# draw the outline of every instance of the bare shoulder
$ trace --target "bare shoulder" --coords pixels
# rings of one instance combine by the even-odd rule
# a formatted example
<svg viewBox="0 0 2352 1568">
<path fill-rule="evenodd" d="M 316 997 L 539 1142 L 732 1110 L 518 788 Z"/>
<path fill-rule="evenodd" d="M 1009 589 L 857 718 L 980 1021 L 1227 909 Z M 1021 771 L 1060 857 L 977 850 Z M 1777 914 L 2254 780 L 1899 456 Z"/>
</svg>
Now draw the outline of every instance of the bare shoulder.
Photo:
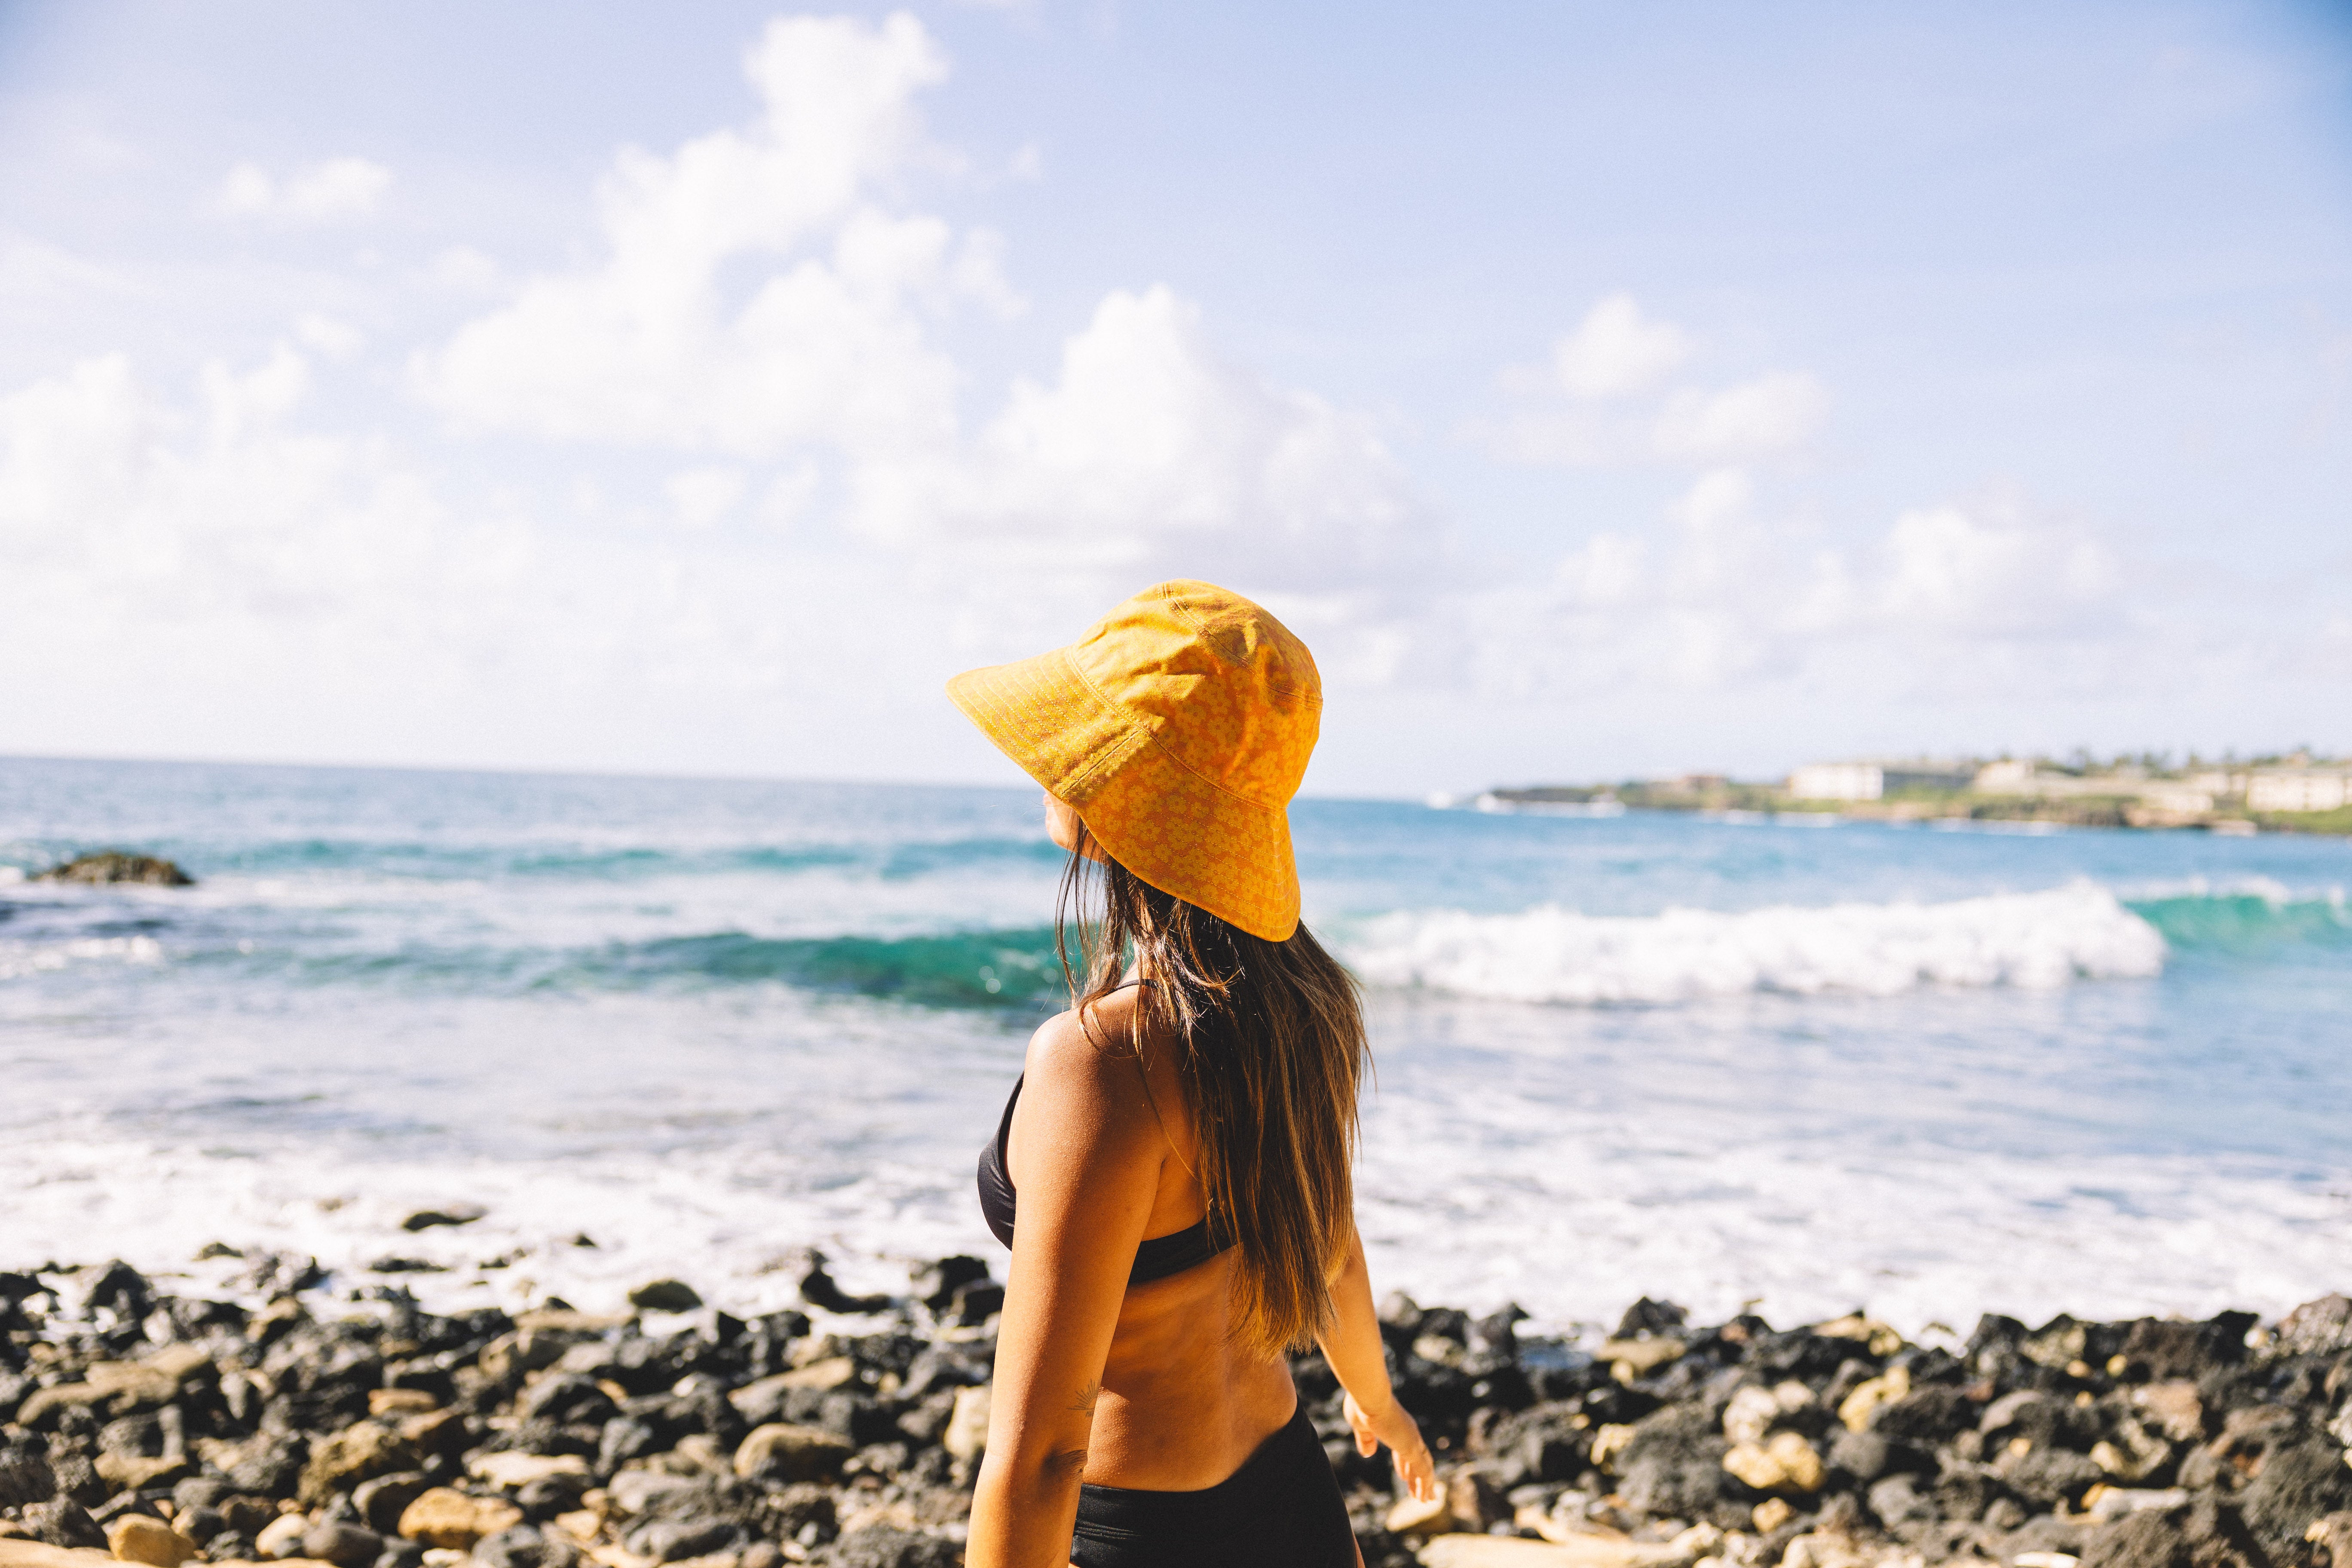
<svg viewBox="0 0 2352 1568">
<path fill-rule="evenodd" d="M 1031 1037 L 1025 1057 L 1022 1110 L 1051 1109 L 1056 1125 L 1092 1142 L 1117 1143 L 1157 1133 L 1150 1099 L 1139 1066 L 1134 1026 L 1134 994 L 1131 991 L 1114 994 L 1081 1016 L 1076 1010 L 1062 1013 L 1044 1022 Z"/>
</svg>

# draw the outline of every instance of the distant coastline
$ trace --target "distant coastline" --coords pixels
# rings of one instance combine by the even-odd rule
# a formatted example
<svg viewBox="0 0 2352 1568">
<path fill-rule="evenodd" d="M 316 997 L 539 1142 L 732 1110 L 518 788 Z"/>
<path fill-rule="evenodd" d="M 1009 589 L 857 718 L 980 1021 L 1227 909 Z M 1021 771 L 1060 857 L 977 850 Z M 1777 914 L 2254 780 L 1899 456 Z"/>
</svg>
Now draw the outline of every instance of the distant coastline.
<svg viewBox="0 0 2352 1568">
<path fill-rule="evenodd" d="M 2233 836 L 2274 833 L 2352 837 L 2352 762 L 2295 754 L 2208 763 L 2193 757 L 2177 767 L 2159 756 L 2059 762 L 2045 758 L 1856 761 L 1806 764 L 1778 781 L 1742 781 L 1715 773 L 1605 783 L 1499 786 L 1465 797 L 1433 796 L 1430 804 L 1505 813 L 1612 816 L 1627 809 L 1898 822 L 1969 822 L 2021 826 L 2203 831 Z"/>
</svg>

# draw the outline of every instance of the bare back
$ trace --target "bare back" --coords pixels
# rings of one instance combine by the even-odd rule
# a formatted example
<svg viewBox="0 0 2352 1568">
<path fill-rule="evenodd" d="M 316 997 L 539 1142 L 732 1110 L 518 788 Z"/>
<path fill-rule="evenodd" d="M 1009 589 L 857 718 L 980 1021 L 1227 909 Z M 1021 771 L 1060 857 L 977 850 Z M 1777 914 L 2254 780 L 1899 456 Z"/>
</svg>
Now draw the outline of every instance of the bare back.
<svg viewBox="0 0 2352 1568">
<path fill-rule="evenodd" d="M 1148 1028 L 1136 1047 L 1137 992 L 1129 988 L 1094 1007 L 1087 1030 L 1068 1013 L 1038 1030 L 1027 1053 L 1025 1089 L 1013 1113 L 1007 1152 L 1008 1173 L 1022 1195 L 1022 1228 L 1057 1186 L 1122 1184 L 1129 1190 L 1120 1214 L 1141 1220 L 1131 1236 L 1101 1234 L 1102 1226 L 1070 1226 L 1062 1244 L 1110 1254 L 1122 1279 L 1136 1241 L 1179 1232 L 1202 1219 L 1206 1205 L 1197 1177 L 1197 1137 L 1169 1041 Z M 1286 1367 L 1241 1352 L 1230 1331 L 1230 1286 L 1238 1254 L 1229 1249 L 1182 1273 L 1126 1288 L 1117 1304 L 1085 1456 L 1084 1481 L 1134 1489 L 1184 1491 L 1212 1487 L 1230 1477 L 1293 1414 L 1295 1393 Z M 1068 1259 L 1026 1258 L 1016 1244 L 1011 1289 L 1024 1291 L 1033 1263 L 1059 1272 Z M 1089 1125 L 1073 1128 L 1066 1112 L 1072 1099 L 1086 1102 Z"/>
</svg>

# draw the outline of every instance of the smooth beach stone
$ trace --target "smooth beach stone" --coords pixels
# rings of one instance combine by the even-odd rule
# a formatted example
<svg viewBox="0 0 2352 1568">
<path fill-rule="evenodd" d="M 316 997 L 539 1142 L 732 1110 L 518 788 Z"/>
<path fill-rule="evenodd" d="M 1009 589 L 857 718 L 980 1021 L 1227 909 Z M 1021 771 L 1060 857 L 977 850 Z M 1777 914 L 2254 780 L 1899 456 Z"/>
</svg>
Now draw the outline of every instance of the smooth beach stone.
<svg viewBox="0 0 2352 1568">
<path fill-rule="evenodd" d="M 280 1514 L 255 1536 L 255 1550 L 259 1556 L 269 1559 L 289 1558 L 300 1555 L 302 1543 L 310 1530 L 310 1520 L 299 1513 Z"/>
<path fill-rule="evenodd" d="M 504 1488 L 516 1489 L 533 1481 L 559 1476 L 586 1478 L 589 1473 L 586 1460 L 576 1455 L 540 1455 L 506 1450 L 479 1454 L 467 1464 L 468 1474 Z"/>
<path fill-rule="evenodd" d="M 112 1485 L 124 1490 L 136 1491 L 156 1487 L 182 1478 L 190 1469 L 189 1461 L 183 1456 L 147 1457 L 110 1453 L 100 1455 L 95 1462 L 97 1472 Z"/>
<path fill-rule="evenodd" d="M 984 1450 L 992 1415 L 991 1385 L 980 1384 L 956 1390 L 952 1410 L 941 1440 L 943 1448 L 953 1458 L 968 1462 L 975 1461 Z"/>
<path fill-rule="evenodd" d="M 1811 1443 L 1799 1433 L 1783 1431 L 1761 1442 L 1748 1441 L 1736 1444 L 1721 1458 L 1721 1468 L 1758 1491 L 1791 1490 L 1809 1493 L 1820 1490 L 1827 1475 L 1822 1459 Z"/>
<path fill-rule="evenodd" d="M 851 1445 L 831 1432 L 811 1426 L 777 1423 L 759 1426 L 747 1435 L 732 1458 L 736 1475 L 747 1479 L 766 1479 L 792 1481 L 816 1479 L 836 1474 L 853 1451 Z"/>
<path fill-rule="evenodd" d="M 121 1561 L 152 1565 L 152 1568 L 174 1568 L 197 1553 L 197 1544 L 164 1521 L 147 1515 L 132 1513 L 116 1519 L 107 1527 L 106 1537 L 111 1555 Z"/>
<path fill-rule="evenodd" d="M 470 1550 L 478 1540 L 522 1522 L 521 1510 L 499 1500 L 473 1497 L 447 1487 L 437 1487 L 422 1493 L 402 1511 L 397 1533 L 432 1547 L 460 1551 Z"/>
<path fill-rule="evenodd" d="M 39 1541 L 0 1537 L 0 1568 L 111 1568 L 120 1561 L 105 1551 L 89 1548 L 61 1548 Z"/>
</svg>

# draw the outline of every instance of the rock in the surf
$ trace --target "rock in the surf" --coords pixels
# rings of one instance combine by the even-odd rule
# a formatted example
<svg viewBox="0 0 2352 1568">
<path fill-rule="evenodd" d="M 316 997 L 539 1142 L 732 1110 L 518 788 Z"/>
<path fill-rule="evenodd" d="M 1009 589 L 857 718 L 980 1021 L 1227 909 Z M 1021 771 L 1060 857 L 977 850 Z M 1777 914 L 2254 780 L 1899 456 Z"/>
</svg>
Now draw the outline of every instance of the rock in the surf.
<svg viewBox="0 0 2352 1568">
<path fill-rule="evenodd" d="M 665 1278 L 643 1284 L 629 1291 L 628 1298 L 631 1305 L 643 1310 L 672 1312 L 690 1311 L 703 1305 L 702 1297 L 689 1286 L 680 1280 Z"/>
<path fill-rule="evenodd" d="M 82 855 L 34 874 L 30 880 L 91 885 L 132 884 L 177 888 L 194 886 L 195 880 L 170 859 L 112 850 Z"/>
</svg>

